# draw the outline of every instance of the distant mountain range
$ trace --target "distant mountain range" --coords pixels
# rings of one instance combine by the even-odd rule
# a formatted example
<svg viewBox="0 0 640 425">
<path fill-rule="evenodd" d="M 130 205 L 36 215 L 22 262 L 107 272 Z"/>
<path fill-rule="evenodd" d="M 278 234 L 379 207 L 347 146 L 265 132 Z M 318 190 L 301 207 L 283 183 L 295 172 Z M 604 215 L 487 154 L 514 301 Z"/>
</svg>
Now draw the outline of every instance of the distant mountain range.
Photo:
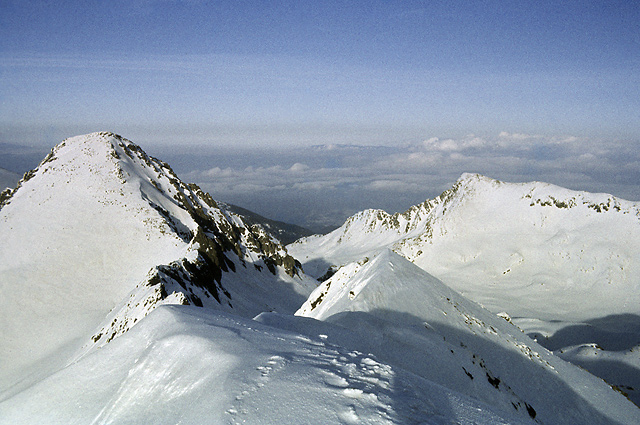
<svg viewBox="0 0 640 425">
<path fill-rule="evenodd" d="M 607 195 L 574 192 L 541 183 L 513 185 L 472 174 L 463 175 L 452 189 L 399 215 L 371 209 L 351 217 L 342 227 L 326 235 L 307 236 L 286 246 L 280 243 L 305 234 L 306 230 L 270 221 L 241 208 L 217 202 L 197 186 L 180 181 L 169 165 L 148 155 L 138 146 L 117 134 L 102 132 L 66 139 L 0 200 L 0 289 L 0 424 L 172 423 L 312 423 L 316 424 L 509 423 L 640 424 L 640 410 L 624 396 L 634 399 L 640 348 L 635 326 L 639 312 L 639 206 Z M 563 360 L 563 356 L 600 374 L 609 383 Z M 605 374 L 595 355 L 617 363 Z"/>
<path fill-rule="evenodd" d="M 21 177 L 19 174 L 0 168 L 0 192 L 6 189 L 13 189 L 17 184 Z"/>
<path fill-rule="evenodd" d="M 289 252 L 302 262 L 307 273 L 317 277 L 325 273 L 328 266 L 339 266 L 362 258 L 384 248 L 390 248 L 441 279 L 455 289 L 495 311 L 507 311 L 514 316 L 536 314 L 550 320 L 575 320 L 590 319 L 616 313 L 640 313 L 640 265 L 635 259 L 640 258 L 640 205 L 608 195 L 573 191 L 539 182 L 517 184 L 505 183 L 475 174 L 465 174 L 448 190 L 438 197 L 410 208 L 407 212 L 392 215 L 380 210 L 366 210 L 351 217 L 338 229 L 324 236 L 311 236 L 288 246 Z M 574 302 L 578 297 L 582 300 L 579 305 Z"/>
</svg>

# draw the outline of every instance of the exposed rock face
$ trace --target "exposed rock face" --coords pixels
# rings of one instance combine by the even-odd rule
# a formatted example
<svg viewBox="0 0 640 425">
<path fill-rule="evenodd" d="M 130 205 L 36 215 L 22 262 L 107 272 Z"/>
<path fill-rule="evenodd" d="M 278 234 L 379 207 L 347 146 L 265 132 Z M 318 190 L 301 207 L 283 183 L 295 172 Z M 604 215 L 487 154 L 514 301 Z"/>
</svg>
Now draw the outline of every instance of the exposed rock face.
<svg viewBox="0 0 640 425">
<path fill-rule="evenodd" d="M 188 224 L 163 207 L 163 203 L 153 201 L 153 196 L 146 197 L 150 206 L 162 215 L 175 234 L 188 243 L 186 256 L 167 264 L 159 265 L 153 269 L 112 321 L 93 336 L 93 341 L 99 343 L 106 342 L 129 329 L 142 315 L 146 315 L 158 305 L 170 303 L 189 304 L 201 307 L 210 306 L 233 309 L 233 295 L 224 285 L 223 276 L 229 273 L 235 273 L 238 266 L 246 268 L 249 262 L 257 273 L 268 272 L 275 277 L 280 267 L 291 278 L 300 277 L 301 265 L 287 253 L 285 248 L 259 225 L 247 225 L 241 217 L 224 209 L 207 193 L 194 184 L 184 184 L 175 174 L 168 164 L 147 155 L 140 147 L 117 135 L 107 133 L 103 135 L 117 141 L 114 151 L 114 157 L 121 158 L 118 147 L 132 161 L 156 173 L 156 178 L 151 177 L 149 181 L 157 191 L 174 202 L 181 210 L 186 211 L 193 222 Z"/>
</svg>

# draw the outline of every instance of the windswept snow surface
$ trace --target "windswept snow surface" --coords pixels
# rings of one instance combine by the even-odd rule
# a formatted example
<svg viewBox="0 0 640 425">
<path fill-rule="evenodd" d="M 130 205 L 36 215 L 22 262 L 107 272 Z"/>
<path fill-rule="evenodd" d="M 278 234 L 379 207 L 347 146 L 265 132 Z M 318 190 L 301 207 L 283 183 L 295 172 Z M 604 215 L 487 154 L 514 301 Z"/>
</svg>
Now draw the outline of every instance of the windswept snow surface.
<svg viewBox="0 0 640 425">
<path fill-rule="evenodd" d="M 233 315 L 187 306 L 160 306 L 128 333 L 34 386 L 0 404 L 0 423 L 10 425 L 42 423 L 51 424 L 200 424 L 376 424 L 427 423 L 493 424 L 522 423 L 516 419 L 501 416 L 488 406 L 376 359 L 371 355 L 328 343 L 325 334 L 310 336 L 269 326 Z M 271 322 L 287 321 L 294 328 L 296 321 L 271 314 Z M 304 329 L 305 321 L 299 318 L 300 327 Z"/>
<path fill-rule="evenodd" d="M 224 211 L 196 186 L 181 183 L 167 164 L 146 155 L 136 144 L 111 133 L 95 133 L 68 139 L 56 146 L 38 168 L 28 173 L 11 194 L 0 202 L 0 233 L 3 239 L 0 249 L 0 314 L 0 398 L 16 391 L 97 346 L 102 345 L 124 332 L 160 304 L 190 304 L 230 310 L 251 317 L 264 310 L 295 311 L 314 287 L 281 245 L 260 228 L 245 225 L 239 217 Z"/>
<path fill-rule="evenodd" d="M 410 262 L 389 250 L 385 250 L 370 261 L 346 265 L 316 289 L 296 314 L 320 319 L 357 332 L 362 336 L 361 340 L 353 339 L 350 344 L 365 352 L 372 352 L 382 361 L 396 365 L 448 388 L 479 400 L 506 414 L 510 412 L 518 413 L 523 420 L 529 417 L 543 423 L 639 423 L 640 410 L 600 379 L 560 359 L 525 335 L 514 325 L 468 300 Z"/>
</svg>

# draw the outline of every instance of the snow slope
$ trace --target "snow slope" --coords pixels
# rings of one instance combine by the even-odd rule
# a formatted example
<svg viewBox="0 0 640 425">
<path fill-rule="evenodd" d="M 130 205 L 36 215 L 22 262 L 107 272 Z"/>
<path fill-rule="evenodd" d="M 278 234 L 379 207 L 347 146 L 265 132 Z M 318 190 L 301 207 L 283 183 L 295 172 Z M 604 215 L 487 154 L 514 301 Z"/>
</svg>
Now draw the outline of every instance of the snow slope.
<svg viewBox="0 0 640 425">
<path fill-rule="evenodd" d="M 456 290 L 495 313 L 503 312 L 529 335 L 564 358 L 575 362 L 615 385 L 640 405 L 640 360 L 633 354 L 640 349 L 640 247 L 640 208 L 637 203 L 621 200 L 609 195 L 573 191 L 540 182 L 516 184 L 502 182 L 474 174 L 464 174 L 450 190 L 403 213 L 391 215 L 379 210 L 364 211 L 348 219 L 342 227 L 327 235 L 304 238 L 288 246 L 288 250 L 301 261 L 306 272 L 325 279 L 341 265 L 371 257 L 385 249 L 392 249 Z M 594 345 L 601 348 L 587 357 L 568 354 L 591 352 Z"/>
<path fill-rule="evenodd" d="M 288 246 L 289 252 L 303 263 L 306 272 L 317 277 L 326 272 L 328 266 L 340 265 L 359 260 L 385 248 L 391 248 L 452 287 L 495 312 L 507 311 L 513 317 L 533 317 L 541 319 L 577 321 L 623 313 L 640 314 L 640 249 L 640 207 L 635 203 L 618 199 L 609 195 L 577 192 L 538 182 L 518 184 L 503 183 L 480 175 L 464 174 L 449 191 L 436 198 L 411 208 L 405 213 L 392 215 L 376 210 L 364 211 L 348 219 L 342 227 L 324 236 L 305 238 Z"/>
<path fill-rule="evenodd" d="M 296 314 L 323 320 L 358 332 L 362 340 L 353 339 L 350 343 L 362 351 L 374 353 L 381 361 L 396 365 L 457 392 L 465 394 L 491 406 L 502 414 L 518 413 L 523 421 L 529 417 L 541 423 L 639 423 L 640 410 L 600 379 L 562 360 L 530 339 L 511 323 L 468 300 L 410 262 L 389 250 L 385 250 L 374 258 L 345 266 L 316 289 Z"/>
<path fill-rule="evenodd" d="M 3 329 L 0 339 L 0 393 L 10 387 L 13 392 L 93 348 L 104 344 L 127 330 L 160 304 L 190 304 L 228 310 L 250 317 L 264 310 L 295 311 L 314 286 L 300 271 L 298 265 L 279 243 L 258 226 L 246 226 L 240 218 L 219 208 L 213 199 L 194 185 L 186 185 L 178 179 L 168 165 L 147 155 L 135 144 L 112 133 L 95 133 L 68 139 L 56 146 L 38 168 L 29 173 L 0 205 L 0 234 L 4 235 L 0 249 L 0 319 Z"/>
<path fill-rule="evenodd" d="M 186 306 L 161 306 L 125 335 L 27 390 L 0 404 L 0 424 L 14 425 L 39 423 L 56 424 L 222 424 L 358 424 L 439 423 L 486 424 L 521 423 L 515 419 L 501 416 L 485 405 L 390 365 L 380 362 L 370 355 L 327 343 L 322 335 L 311 338 L 299 333 L 276 328 L 234 315 Z M 288 320 L 272 314 L 271 321 Z"/>
</svg>

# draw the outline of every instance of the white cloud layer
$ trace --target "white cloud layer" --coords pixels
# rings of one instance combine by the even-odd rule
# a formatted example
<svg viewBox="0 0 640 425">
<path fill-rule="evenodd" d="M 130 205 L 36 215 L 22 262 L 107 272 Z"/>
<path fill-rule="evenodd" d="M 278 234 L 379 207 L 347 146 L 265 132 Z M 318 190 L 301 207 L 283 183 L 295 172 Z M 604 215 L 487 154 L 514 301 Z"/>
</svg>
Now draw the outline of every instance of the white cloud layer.
<svg viewBox="0 0 640 425">
<path fill-rule="evenodd" d="M 252 152 L 230 153 L 223 160 L 212 156 L 207 160 L 210 169 L 194 163 L 181 167 L 183 179 L 198 183 L 217 199 L 238 204 L 272 218 L 304 225 L 317 230 L 341 224 L 348 215 L 367 208 L 380 208 L 391 212 L 400 211 L 437 195 L 449 188 L 463 172 L 475 172 L 506 181 L 543 181 L 578 190 L 611 193 L 619 197 L 632 200 L 640 200 L 640 150 L 637 142 L 593 140 L 571 136 L 553 137 L 503 132 L 492 138 L 484 138 L 473 135 L 459 138 L 428 138 L 421 142 L 392 147 L 347 145 L 325 145 L 284 150 L 260 149 Z"/>
<path fill-rule="evenodd" d="M 609 193 L 624 199 L 640 201 L 640 141 L 591 139 L 569 135 L 552 137 L 504 131 L 490 137 L 477 136 L 416 138 L 416 142 L 393 146 L 350 145 L 332 144 L 295 147 L 287 145 L 282 147 L 224 148 L 213 145 L 188 146 L 178 150 L 174 146 L 162 148 L 140 143 L 147 152 L 169 163 L 185 181 L 197 183 L 219 200 L 236 204 L 268 217 L 306 226 L 318 231 L 340 225 L 350 215 L 367 208 L 379 208 L 391 212 L 402 211 L 448 189 L 463 172 L 474 172 L 510 182 L 543 181 L 578 190 Z M 19 146 L 0 143 L 0 166 L 20 174 L 37 165 L 47 152 L 24 150 L 21 155 Z"/>
</svg>

